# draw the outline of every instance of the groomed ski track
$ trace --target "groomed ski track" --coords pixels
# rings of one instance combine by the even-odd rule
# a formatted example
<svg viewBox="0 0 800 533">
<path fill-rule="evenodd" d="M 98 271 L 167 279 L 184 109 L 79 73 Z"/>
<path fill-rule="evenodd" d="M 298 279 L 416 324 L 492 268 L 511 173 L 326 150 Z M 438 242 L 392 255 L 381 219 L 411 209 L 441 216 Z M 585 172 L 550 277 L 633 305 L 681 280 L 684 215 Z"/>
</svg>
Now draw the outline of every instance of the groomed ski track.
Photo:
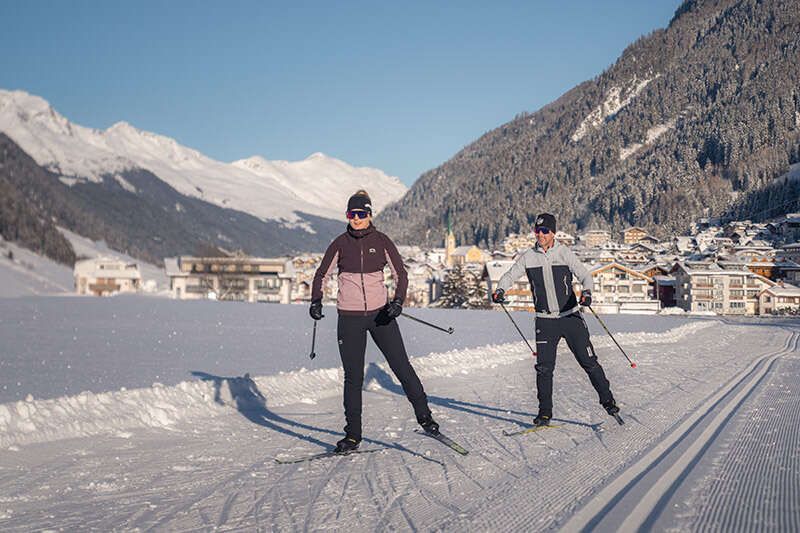
<svg viewBox="0 0 800 533">
<path fill-rule="evenodd" d="M 430 361 L 418 365 L 436 417 L 445 432 L 471 451 L 465 458 L 430 438 L 413 433 L 416 425 L 400 388 L 381 365 L 369 366 L 364 392 L 366 445 L 388 446 L 387 451 L 280 466 L 272 458 L 318 452 L 341 437 L 341 403 L 338 395 L 273 407 L 268 396 L 262 406 L 249 397 L 199 418 L 192 411 L 172 425 L 95 434 L 97 422 L 86 421 L 87 436 L 39 440 L 0 451 L 0 529 L 7 531 L 43 530 L 298 531 L 433 531 L 633 530 L 752 530 L 753 520 L 765 520 L 777 530 L 797 530 L 798 468 L 800 338 L 796 325 L 707 322 L 700 327 L 678 327 L 669 333 L 619 336 L 640 366 L 634 371 L 608 341 L 597 335 L 595 343 L 627 423 L 620 427 L 602 411 L 585 375 L 564 346 L 560 348 L 555 380 L 556 420 L 560 427 L 524 436 L 505 437 L 501 430 L 528 423 L 536 411 L 533 367 L 528 353 L 513 343 L 505 348 L 519 357 L 454 372 Z M 458 355 L 471 361 L 469 351 Z"/>
<path fill-rule="evenodd" d="M 798 530 L 800 526 L 799 501 L 790 497 L 800 495 L 800 479 L 797 446 L 787 449 L 786 443 L 798 443 L 797 436 L 756 454 L 754 443 L 769 437 L 777 431 L 787 432 L 786 425 L 798 428 L 800 401 L 793 401 L 795 410 L 775 409 L 787 404 L 784 398 L 765 400 L 764 393 L 753 399 L 759 387 L 774 380 L 779 360 L 796 355 L 800 346 L 800 332 L 790 334 L 781 350 L 765 354 L 752 362 L 746 369 L 712 395 L 655 446 L 597 494 L 565 524 L 565 530 L 621 531 L 664 530 L 666 522 L 675 522 L 674 518 L 661 518 L 662 513 L 671 505 L 679 505 L 672 498 L 682 484 L 692 481 L 693 472 L 711 446 L 724 437 L 733 438 L 733 454 L 738 455 L 733 464 L 725 462 L 726 479 L 738 486 L 740 491 L 716 482 L 704 508 L 698 511 L 692 524 L 692 530 L 753 530 L 768 524 L 780 531 Z M 763 418 L 762 430 L 741 433 L 741 428 L 732 430 L 735 436 L 725 431 L 736 416 L 749 418 L 739 410 L 749 402 L 754 417 Z M 769 470 L 775 465 L 786 474 L 776 491 L 767 498 L 759 486 L 775 474 Z"/>
</svg>

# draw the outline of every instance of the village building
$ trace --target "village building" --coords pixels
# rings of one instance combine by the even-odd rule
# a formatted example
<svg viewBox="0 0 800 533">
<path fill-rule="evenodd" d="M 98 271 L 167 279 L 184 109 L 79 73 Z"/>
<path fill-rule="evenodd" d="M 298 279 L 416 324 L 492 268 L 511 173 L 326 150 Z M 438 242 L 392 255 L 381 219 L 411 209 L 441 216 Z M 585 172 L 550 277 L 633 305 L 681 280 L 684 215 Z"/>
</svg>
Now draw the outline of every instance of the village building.
<svg viewBox="0 0 800 533">
<path fill-rule="evenodd" d="M 410 260 L 404 262 L 408 276 L 408 286 L 406 299 L 403 305 L 418 307 L 425 307 L 433 303 L 441 297 L 443 284 L 442 280 L 444 275 L 443 271 L 431 265 L 426 263 Z M 392 287 L 391 273 L 387 281 L 387 285 Z"/>
<path fill-rule="evenodd" d="M 759 295 L 759 304 L 760 314 L 764 315 L 784 313 L 793 314 L 800 314 L 800 288 L 792 285 L 785 284 L 781 282 L 771 287 L 764 289 Z"/>
<path fill-rule="evenodd" d="M 229 257 L 200 257 L 183 256 L 165 259 L 165 269 L 170 281 L 170 289 L 174 299 L 211 299 L 231 301 L 256 302 L 289 303 L 291 299 L 292 280 L 295 276 L 291 261 L 284 258 L 262 258 L 241 256 Z"/>
<path fill-rule="evenodd" d="M 100 257 L 82 260 L 76 262 L 73 270 L 76 293 L 80 295 L 108 296 L 120 293 L 130 293 L 137 292 L 141 286 L 141 274 L 137 264 L 124 261 L 115 258 L 105 257 Z"/>
<path fill-rule="evenodd" d="M 643 238 L 648 235 L 647 231 L 643 228 L 634 226 L 635 227 L 630 227 L 622 231 L 622 242 L 625 244 L 634 244 L 638 242 Z"/>
<path fill-rule="evenodd" d="M 676 281 L 675 276 L 663 275 L 660 274 L 652 276 L 654 297 L 660 302 L 661 308 L 676 307 L 675 289 Z"/>
<path fill-rule="evenodd" d="M 603 230 L 595 229 L 586 231 L 583 235 L 580 236 L 580 240 L 583 245 L 590 248 L 594 247 L 598 247 L 606 243 L 611 240 L 611 235 L 609 231 Z"/>
<path fill-rule="evenodd" d="M 745 269 L 739 270 L 725 270 L 715 263 L 705 264 L 693 264 L 686 262 L 676 264 L 671 273 L 675 278 L 675 291 L 676 305 L 688 312 L 713 312 L 719 314 L 748 314 L 753 315 L 758 313 L 759 294 L 763 289 L 776 285 L 773 281 Z"/>
<path fill-rule="evenodd" d="M 783 258 L 790 260 L 800 264 L 800 242 L 795 242 L 790 244 L 785 245 L 776 253 Z"/>
<path fill-rule="evenodd" d="M 590 270 L 594 283 L 594 288 L 592 292 L 593 306 L 598 312 L 611 313 L 657 313 L 660 309 L 660 301 L 653 296 L 653 279 L 626 266 L 614 262 L 612 263 L 598 266 Z"/>
<path fill-rule="evenodd" d="M 533 232 L 523 235 L 511 233 L 502 242 L 502 248 L 504 252 L 514 255 L 535 246 L 537 242 L 535 234 Z"/>
<path fill-rule="evenodd" d="M 791 284 L 796 285 L 800 284 L 800 264 L 793 261 L 780 259 L 775 262 L 776 275 L 775 279 L 779 279 Z"/>
<path fill-rule="evenodd" d="M 535 311 L 530 285 L 527 276 L 523 275 L 519 279 L 515 280 L 509 290 L 505 291 L 506 307 L 512 310 L 520 310 Z M 514 261 L 507 260 L 505 261 L 490 261 L 485 264 L 481 276 L 481 280 L 486 286 L 487 294 L 491 294 L 495 290 L 500 279 L 513 265 Z"/>
<path fill-rule="evenodd" d="M 558 230 L 555 235 L 555 241 L 563 245 L 568 246 L 574 246 L 576 242 L 576 238 L 572 235 L 563 231 Z"/>
<path fill-rule="evenodd" d="M 448 266 L 454 266 L 459 265 L 463 266 L 469 264 L 475 264 L 482 265 L 488 258 L 488 254 L 481 249 L 474 245 L 470 246 L 460 246 L 454 249 L 449 255 L 449 259 Z"/>
</svg>

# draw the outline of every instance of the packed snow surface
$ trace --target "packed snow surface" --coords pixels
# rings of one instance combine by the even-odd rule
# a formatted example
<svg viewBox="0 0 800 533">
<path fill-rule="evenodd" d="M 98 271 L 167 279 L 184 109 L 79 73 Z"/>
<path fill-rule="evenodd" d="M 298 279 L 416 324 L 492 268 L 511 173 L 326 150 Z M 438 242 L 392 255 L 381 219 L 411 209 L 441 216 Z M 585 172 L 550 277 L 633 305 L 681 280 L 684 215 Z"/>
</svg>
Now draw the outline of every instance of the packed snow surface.
<svg viewBox="0 0 800 533">
<path fill-rule="evenodd" d="M 665 316 L 602 316 L 638 367 L 633 370 L 592 316 L 585 316 L 597 352 L 627 423 L 620 427 L 601 410 L 587 377 L 561 343 L 554 389 L 556 427 L 523 436 L 505 437 L 502 430 L 524 427 L 536 412 L 534 361 L 504 313 L 408 309 L 422 318 L 457 328 L 452 337 L 405 320 L 400 325 L 436 417 L 445 432 L 471 451 L 465 457 L 414 431 L 413 413 L 390 371 L 370 342 L 364 388 L 364 449 L 387 448 L 375 453 L 286 465 L 274 461 L 323 451 L 342 436 L 341 374 L 331 316 L 321 321 L 315 361 L 309 361 L 310 330 L 305 306 L 255 305 L 149 299 L 24 298 L 0 301 L 3 384 L 9 371 L 25 384 L 0 406 L 0 527 L 8 531 L 56 529 L 140 530 L 383 530 L 512 531 L 554 529 L 752 530 L 767 522 L 779 530 L 796 530 L 800 520 L 794 495 L 800 485 L 797 446 L 800 423 L 800 334 L 798 321 L 747 319 L 730 320 Z M 74 382 L 92 385 L 87 392 L 60 394 Z M 55 394 L 20 395 L 49 382 Z M 529 314 L 515 313 L 524 330 L 534 336 Z M 160 367 L 166 378 L 142 387 Z M 67 367 L 85 356 L 76 373 Z"/>
</svg>

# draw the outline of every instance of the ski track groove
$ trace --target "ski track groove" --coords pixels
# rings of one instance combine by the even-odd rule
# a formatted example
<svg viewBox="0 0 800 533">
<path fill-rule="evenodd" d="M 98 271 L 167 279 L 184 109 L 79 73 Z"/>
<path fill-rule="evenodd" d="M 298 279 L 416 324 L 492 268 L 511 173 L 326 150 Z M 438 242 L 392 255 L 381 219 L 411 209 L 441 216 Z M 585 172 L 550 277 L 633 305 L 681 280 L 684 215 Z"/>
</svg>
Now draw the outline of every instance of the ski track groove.
<svg viewBox="0 0 800 533">
<path fill-rule="evenodd" d="M 434 529 L 521 530 L 534 530 L 551 527 L 555 524 L 562 524 L 575 509 L 592 496 L 595 487 L 601 487 L 623 474 L 630 465 L 618 463 L 618 458 L 610 457 L 614 468 L 601 468 L 602 463 L 587 471 L 569 468 L 554 445 L 546 440 L 545 447 L 555 453 L 547 468 L 534 481 L 525 479 L 517 483 L 505 479 L 485 493 L 477 506 L 471 507 L 465 517 L 454 520 L 446 518 L 431 525 Z M 625 425 L 608 431 L 610 450 L 621 450 L 631 447 L 645 452 L 657 437 L 659 433 L 643 426 Z M 524 487 L 529 484 L 549 487 L 547 500 L 536 506 L 530 506 L 530 495 L 534 489 Z M 600 455 L 602 447 L 593 438 L 580 446 L 589 457 Z M 671 389 L 665 377 L 662 381 L 662 390 Z M 635 411 L 635 406 L 630 406 L 625 412 Z M 664 433 L 668 434 L 674 428 L 665 428 Z M 734 377 L 740 373 L 740 369 L 733 372 Z M 570 428 L 560 428 L 568 433 Z M 733 340 L 729 335 L 728 342 Z M 561 502 L 568 502 L 565 506 Z M 702 404 L 701 398 L 697 401 Z"/>
<path fill-rule="evenodd" d="M 630 491 L 637 491 L 635 509 L 626 509 L 625 518 L 621 525 L 616 526 L 628 531 L 652 527 L 651 521 L 661 512 L 666 504 L 665 497 L 680 477 L 692 467 L 691 458 L 702 452 L 716 437 L 721 426 L 725 425 L 730 417 L 729 411 L 744 402 L 766 375 L 773 361 L 796 345 L 800 334 L 793 334 L 785 338 L 783 349 L 765 353 L 754 359 L 749 366 L 719 387 L 714 393 L 701 402 L 699 411 L 695 411 L 686 419 L 675 424 L 656 447 L 644 454 L 584 506 L 582 510 L 571 517 L 564 527 L 571 530 L 598 527 L 605 516 L 612 514 L 614 506 L 623 504 L 624 495 Z M 660 474 L 656 481 L 646 481 L 643 489 L 637 486 L 641 478 L 669 455 L 668 447 L 681 442 L 688 437 L 687 447 L 671 464 L 668 470 Z M 694 452 L 699 446 L 701 451 Z M 711 420 L 705 420 L 710 414 Z M 697 428 L 698 434 L 692 434 Z"/>
<path fill-rule="evenodd" d="M 756 419 L 746 419 L 740 428 L 739 438 L 735 439 L 708 487 L 703 491 L 706 495 L 691 524 L 691 529 L 697 531 L 754 530 L 762 527 L 779 531 L 800 531 L 800 514 L 786 511 L 797 505 L 800 485 L 800 465 L 798 460 L 800 441 L 796 428 L 800 426 L 800 414 L 797 401 L 786 401 L 787 391 L 784 387 L 773 385 L 762 390 L 752 403 L 760 407 L 771 406 L 776 411 L 769 416 L 761 416 Z M 763 439 L 774 437 L 774 442 L 784 443 L 783 448 L 776 449 Z M 797 377 L 800 364 L 783 365 L 794 369 L 789 374 Z M 790 393 L 795 399 L 799 392 L 796 387 Z M 748 482 L 743 480 L 759 480 L 762 482 Z"/>
</svg>

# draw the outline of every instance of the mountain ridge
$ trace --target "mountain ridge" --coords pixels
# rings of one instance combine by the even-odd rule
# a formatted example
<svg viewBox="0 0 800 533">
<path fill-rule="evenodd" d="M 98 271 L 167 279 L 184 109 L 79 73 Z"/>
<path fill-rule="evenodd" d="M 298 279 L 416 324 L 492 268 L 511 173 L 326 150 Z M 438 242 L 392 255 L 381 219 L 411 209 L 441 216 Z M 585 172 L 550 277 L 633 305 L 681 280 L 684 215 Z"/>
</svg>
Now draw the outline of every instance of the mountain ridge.
<svg viewBox="0 0 800 533">
<path fill-rule="evenodd" d="M 492 246 L 509 233 L 527 231 L 537 212 L 550 211 L 557 215 L 561 227 L 572 232 L 598 227 L 618 231 L 629 225 L 639 225 L 660 236 L 687 229 L 693 218 L 706 214 L 744 216 L 778 205 L 797 205 L 797 194 L 789 188 L 765 200 L 759 192 L 800 160 L 800 11 L 794 1 L 719 0 L 684 2 L 667 27 L 635 40 L 609 68 L 594 78 L 584 81 L 533 113 L 524 113 L 479 137 L 438 167 L 423 174 L 404 197 L 377 217 L 397 241 L 440 245 L 449 220 L 459 241 Z"/>
<path fill-rule="evenodd" d="M 259 155 L 231 163 L 215 160 L 166 136 L 136 128 L 126 121 L 118 121 L 106 130 L 87 128 L 73 123 L 60 114 L 43 98 L 20 91 L 0 91 L 0 128 L 43 167 L 63 177 L 68 185 L 81 181 L 101 182 L 104 176 L 142 169 L 152 172 L 182 194 L 196 197 L 225 208 L 232 208 L 266 220 L 270 219 L 297 224 L 304 220 L 296 213 L 300 211 L 328 218 L 341 218 L 347 198 L 353 191 L 364 188 L 370 191 L 377 211 L 402 196 L 408 188 L 398 179 L 371 167 L 356 167 L 317 151 L 302 161 L 269 161 Z M 241 162 L 256 158 L 265 163 L 256 171 Z"/>
</svg>

